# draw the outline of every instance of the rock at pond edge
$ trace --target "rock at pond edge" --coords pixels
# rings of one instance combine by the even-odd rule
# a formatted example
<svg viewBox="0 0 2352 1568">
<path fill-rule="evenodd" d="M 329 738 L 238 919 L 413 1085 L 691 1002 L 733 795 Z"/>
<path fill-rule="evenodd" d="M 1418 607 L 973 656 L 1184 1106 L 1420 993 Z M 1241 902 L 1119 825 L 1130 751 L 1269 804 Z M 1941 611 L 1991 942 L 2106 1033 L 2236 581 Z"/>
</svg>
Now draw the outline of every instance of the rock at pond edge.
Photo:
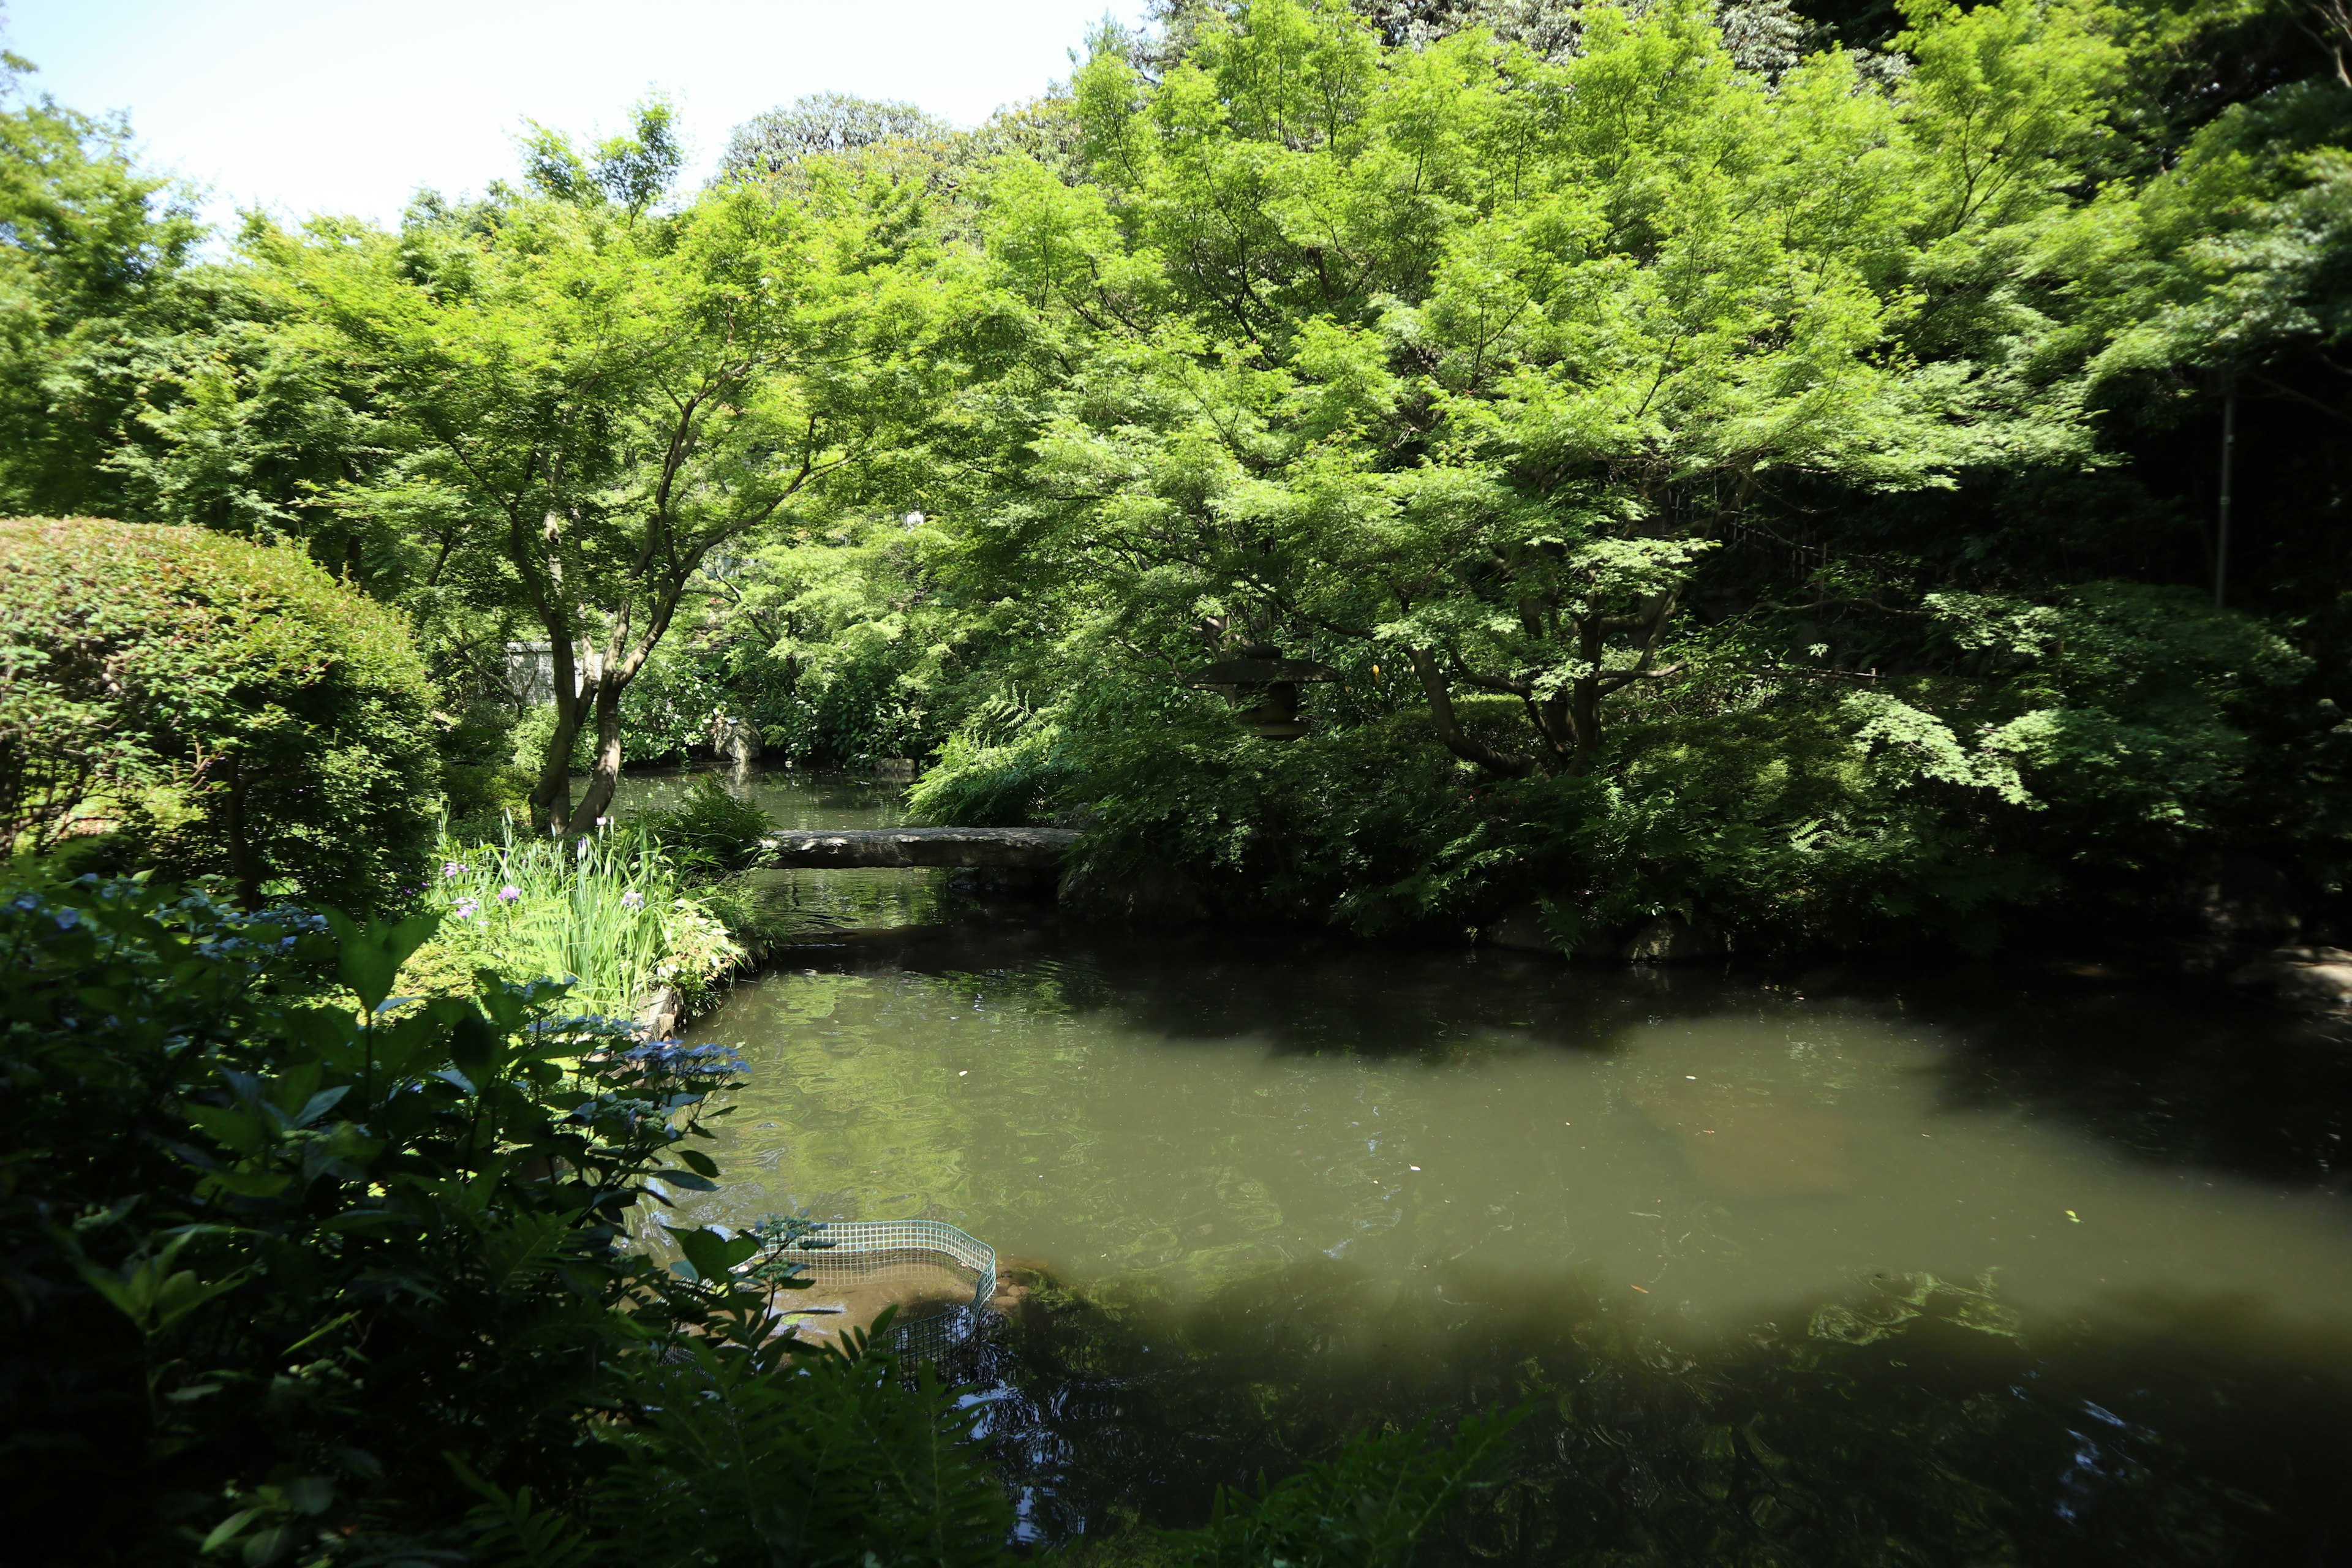
<svg viewBox="0 0 2352 1568">
<path fill-rule="evenodd" d="M 2280 947 L 2232 973 L 2231 984 L 2265 992 L 2273 1003 L 2308 1015 L 2340 1017 L 2352 1014 L 2352 952 L 2334 947 Z"/>
</svg>

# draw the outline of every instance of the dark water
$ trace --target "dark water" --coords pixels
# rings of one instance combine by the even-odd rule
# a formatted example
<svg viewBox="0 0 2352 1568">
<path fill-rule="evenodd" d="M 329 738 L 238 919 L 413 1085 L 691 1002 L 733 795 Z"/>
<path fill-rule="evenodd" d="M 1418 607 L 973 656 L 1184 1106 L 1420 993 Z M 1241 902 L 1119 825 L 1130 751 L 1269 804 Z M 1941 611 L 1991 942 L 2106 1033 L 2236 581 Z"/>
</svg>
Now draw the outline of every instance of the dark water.
<svg viewBox="0 0 2352 1568">
<path fill-rule="evenodd" d="M 2338 1175 L 2352 1056 L 2272 1020 L 2189 997 L 1985 968 L 1918 974 L 1636 973 L 1279 934 L 1126 935 L 1057 924 L 958 920 L 936 875 L 884 872 L 898 891 L 795 881 L 814 944 L 739 990 L 694 1036 L 741 1046 L 754 1070 L 716 1151 L 728 1180 L 688 1213 L 737 1224 L 772 1212 L 946 1219 L 991 1242 L 1032 1298 L 956 1353 L 1036 1539 L 1114 1538 L 1133 1521 L 1194 1521 L 1215 1488 L 1325 1455 L 1349 1428 L 1532 1401 L 1512 1469 L 1438 1555 L 1460 1561 L 1813 1563 L 2322 1563 L 2352 1560 L 2352 1212 Z M 893 942 L 836 938 L 861 911 L 918 927 Z M 807 813 L 855 808 L 793 784 L 780 804 Z"/>
</svg>

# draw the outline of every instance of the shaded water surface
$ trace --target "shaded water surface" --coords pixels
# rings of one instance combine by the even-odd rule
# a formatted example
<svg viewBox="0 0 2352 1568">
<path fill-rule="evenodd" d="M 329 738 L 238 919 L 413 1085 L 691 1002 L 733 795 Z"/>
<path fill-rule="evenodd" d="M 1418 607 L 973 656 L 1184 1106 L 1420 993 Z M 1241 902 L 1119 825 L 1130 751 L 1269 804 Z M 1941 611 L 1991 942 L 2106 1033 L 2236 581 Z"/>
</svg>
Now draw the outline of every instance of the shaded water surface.
<svg viewBox="0 0 2352 1568">
<path fill-rule="evenodd" d="M 1910 977 L 1576 971 L 1554 963 L 1267 935 L 1115 937 L 1051 924 L 1031 929 L 949 924 L 879 947 L 813 948 L 739 990 L 695 1037 L 741 1045 L 753 1071 L 721 1133 L 722 1191 L 690 1200 L 693 1217 L 739 1223 L 804 1209 L 821 1217 L 946 1219 L 986 1239 L 1033 1292 L 1024 1308 L 957 1352 L 1036 1539 L 1114 1536 L 1131 1521 L 1194 1521 L 1215 1487 L 1322 1455 L 1351 1426 L 1532 1400 L 1514 1469 L 1445 1549 L 1464 1560 L 1684 1563 L 2313 1563 L 2351 1561 L 2352 1213 L 2336 1175 L 2352 1061 L 2267 1019 L 2171 997 L 1984 970 Z"/>
</svg>

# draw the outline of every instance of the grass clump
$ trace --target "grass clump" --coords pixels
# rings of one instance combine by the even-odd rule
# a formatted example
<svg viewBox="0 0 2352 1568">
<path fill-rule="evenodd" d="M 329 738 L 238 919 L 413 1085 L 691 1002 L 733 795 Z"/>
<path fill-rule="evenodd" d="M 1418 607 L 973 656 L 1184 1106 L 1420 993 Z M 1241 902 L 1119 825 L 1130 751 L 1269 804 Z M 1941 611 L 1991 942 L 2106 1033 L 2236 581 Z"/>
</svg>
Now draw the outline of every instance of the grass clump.
<svg viewBox="0 0 2352 1568">
<path fill-rule="evenodd" d="M 501 843 L 467 843 L 444 837 L 425 901 L 444 918 L 436 936 L 411 961 L 404 978 L 415 989 L 443 993 L 467 988 L 477 968 L 513 979 L 563 978 L 573 980 L 572 1001 L 584 1011 L 611 1016 L 632 1014 L 657 985 L 676 986 L 690 1006 L 706 999 L 745 956 L 723 921 L 695 895 L 683 870 L 657 840 L 635 827 L 608 826 L 574 837 L 515 837 L 510 826 Z"/>
<path fill-rule="evenodd" d="M 656 840 L 688 872 L 740 872 L 757 863 L 765 840 L 778 826 L 763 809 L 731 794 L 716 775 L 705 774 L 688 790 L 676 806 L 638 814 L 634 824 Z"/>
</svg>

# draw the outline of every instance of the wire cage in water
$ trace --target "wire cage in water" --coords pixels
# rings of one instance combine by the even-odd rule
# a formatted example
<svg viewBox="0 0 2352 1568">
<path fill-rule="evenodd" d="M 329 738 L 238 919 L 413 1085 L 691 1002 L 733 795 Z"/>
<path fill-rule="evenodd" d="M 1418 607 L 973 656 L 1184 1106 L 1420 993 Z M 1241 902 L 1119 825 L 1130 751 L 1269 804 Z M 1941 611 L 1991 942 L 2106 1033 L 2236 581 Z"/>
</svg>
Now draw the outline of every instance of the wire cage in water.
<svg viewBox="0 0 2352 1568">
<path fill-rule="evenodd" d="M 885 1305 L 898 1307 L 900 1313 L 885 1338 L 893 1349 L 908 1357 L 934 1357 L 971 1333 L 998 1287 L 994 1249 L 951 1225 L 931 1220 L 823 1222 L 792 1249 L 791 1259 L 811 1279 L 810 1300 L 837 1295 L 853 1322 L 870 1321 Z"/>
</svg>

